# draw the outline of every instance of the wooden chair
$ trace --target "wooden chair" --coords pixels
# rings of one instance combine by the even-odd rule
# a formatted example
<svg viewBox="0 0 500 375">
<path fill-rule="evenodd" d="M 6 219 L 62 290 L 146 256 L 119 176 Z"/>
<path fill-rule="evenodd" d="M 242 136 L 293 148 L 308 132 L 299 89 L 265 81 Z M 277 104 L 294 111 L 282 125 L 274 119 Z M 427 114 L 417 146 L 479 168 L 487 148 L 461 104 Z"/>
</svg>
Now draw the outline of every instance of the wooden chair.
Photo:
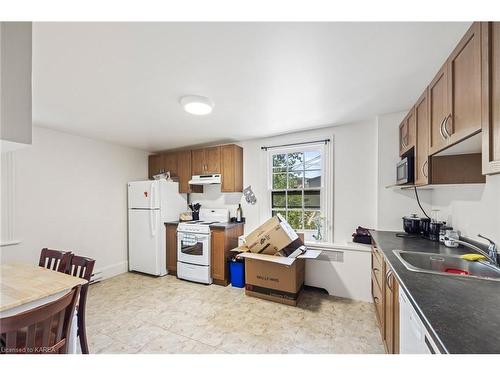
<svg viewBox="0 0 500 375">
<path fill-rule="evenodd" d="M 0 327 L 1 344 L 0 353 L 23 354 L 63 354 L 67 353 L 70 330 L 76 304 L 80 291 L 80 286 L 76 286 L 68 293 L 57 300 L 27 311 L 8 317 L 0 319 Z"/>
<path fill-rule="evenodd" d="M 80 341 L 81 349 L 83 354 L 89 354 L 88 344 L 86 334 L 85 316 L 87 295 L 90 281 L 93 271 L 95 260 L 81 256 L 73 255 L 71 258 L 67 273 L 73 276 L 85 279 L 89 282 L 82 286 L 79 299 L 77 315 L 78 325 L 78 336 Z"/>
<path fill-rule="evenodd" d="M 43 248 L 40 255 L 39 266 L 50 269 L 56 271 L 66 273 L 68 269 L 71 259 L 72 255 L 73 255 L 71 251 L 63 251 Z"/>
</svg>

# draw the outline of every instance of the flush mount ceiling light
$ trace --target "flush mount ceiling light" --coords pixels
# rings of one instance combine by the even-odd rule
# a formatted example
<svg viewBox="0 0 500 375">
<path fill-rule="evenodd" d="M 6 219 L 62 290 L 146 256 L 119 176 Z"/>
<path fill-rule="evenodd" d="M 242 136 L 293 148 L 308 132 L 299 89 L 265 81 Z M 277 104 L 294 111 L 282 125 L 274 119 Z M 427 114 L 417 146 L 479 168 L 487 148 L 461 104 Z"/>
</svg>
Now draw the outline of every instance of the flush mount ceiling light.
<svg viewBox="0 0 500 375">
<path fill-rule="evenodd" d="M 188 96 L 184 96 L 180 98 L 180 103 L 183 107 L 185 111 L 191 114 L 196 115 L 206 115 L 212 112 L 214 105 L 210 99 L 206 97 L 194 95 L 190 95 Z"/>
</svg>

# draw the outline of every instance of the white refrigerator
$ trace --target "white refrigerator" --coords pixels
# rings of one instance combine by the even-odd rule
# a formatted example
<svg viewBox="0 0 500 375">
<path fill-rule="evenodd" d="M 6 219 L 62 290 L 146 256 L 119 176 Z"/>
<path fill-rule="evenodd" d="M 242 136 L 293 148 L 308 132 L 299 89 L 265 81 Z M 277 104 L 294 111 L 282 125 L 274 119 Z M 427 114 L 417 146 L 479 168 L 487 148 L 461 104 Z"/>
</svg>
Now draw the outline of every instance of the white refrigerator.
<svg viewBox="0 0 500 375">
<path fill-rule="evenodd" d="M 128 183 L 128 223 L 129 231 L 128 240 L 129 270 L 159 276 L 167 275 L 166 262 L 166 247 L 165 222 L 179 220 L 179 214 L 187 209 L 186 195 L 179 193 L 179 187 L 177 182 L 171 182 L 164 180 L 155 180 L 153 181 L 137 181 Z"/>
</svg>

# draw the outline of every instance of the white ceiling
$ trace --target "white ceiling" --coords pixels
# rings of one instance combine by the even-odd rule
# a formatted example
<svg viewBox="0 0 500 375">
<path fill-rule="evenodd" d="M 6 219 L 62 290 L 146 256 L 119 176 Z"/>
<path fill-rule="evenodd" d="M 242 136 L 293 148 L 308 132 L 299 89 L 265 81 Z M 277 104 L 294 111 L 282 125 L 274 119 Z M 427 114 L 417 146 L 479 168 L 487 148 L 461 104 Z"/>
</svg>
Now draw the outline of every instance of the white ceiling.
<svg viewBox="0 0 500 375">
<path fill-rule="evenodd" d="M 471 23 L 35 23 L 33 29 L 33 124 L 152 151 L 213 142 L 241 140 L 312 128 L 345 123 L 410 108 Z M 184 113 L 178 102 L 179 96 L 197 94 L 207 96 L 216 103 L 214 110 L 209 116 L 199 117 Z"/>
</svg>

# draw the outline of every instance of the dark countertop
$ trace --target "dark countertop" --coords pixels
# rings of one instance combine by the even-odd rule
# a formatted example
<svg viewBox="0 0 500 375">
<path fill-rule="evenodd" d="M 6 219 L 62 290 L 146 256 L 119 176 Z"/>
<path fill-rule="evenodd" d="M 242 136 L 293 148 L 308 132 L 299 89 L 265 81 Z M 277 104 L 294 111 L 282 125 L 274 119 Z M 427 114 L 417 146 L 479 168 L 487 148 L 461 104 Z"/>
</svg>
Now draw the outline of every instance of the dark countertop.
<svg viewBox="0 0 500 375">
<path fill-rule="evenodd" d="M 397 249 L 409 251 L 448 254 L 461 254 L 474 252 L 463 247 L 452 249 L 438 243 L 421 238 L 406 238 L 396 237 L 397 232 L 377 231 L 370 231 L 375 242 L 384 254 L 399 282 L 401 287 L 406 293 L 427 329 L 442 352 L 455 353 L 500 353 L 500 282 L 453 276 L 447 276 L 409 271 L 396 257 L 392 251 Z"/>
<path fill-rule="evenodd" d="M 241 223 L 233 222 L 229 222 L 227 223 L 217 223 L 210 225 L 210 228 L 218 228 L 229 229 L 234 227 L 237 226 L 246 224 L 242 222 Z M 169 224 L 176 225 L 180 223 L 180 221 L 172 221 L 170 222 L 165 222 L 165 224 Z"/>
</svg>

